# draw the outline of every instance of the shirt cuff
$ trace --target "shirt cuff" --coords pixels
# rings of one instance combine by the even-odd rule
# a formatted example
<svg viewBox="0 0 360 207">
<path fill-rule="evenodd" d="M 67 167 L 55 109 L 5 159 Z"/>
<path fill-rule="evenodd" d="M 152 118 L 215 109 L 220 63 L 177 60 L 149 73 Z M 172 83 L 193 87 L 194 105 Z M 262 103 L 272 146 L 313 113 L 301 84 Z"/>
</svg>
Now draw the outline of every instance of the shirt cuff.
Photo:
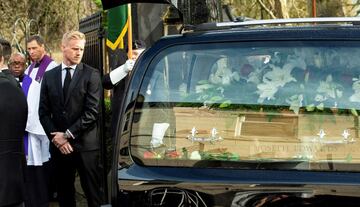
<svg viewBox="0 0 360 207">
<path fill-rule="evenodd" d="M 74 135 L 71 133 L 69 129 L 67 129 L 65 133 L 67 136 L 73 138 L 71 139 L 75 139 Z"/>
<path fill-rule="evenodd" d="M 124 66 L 125 65 L 122 65 L 118 67 L 117 68 L 110 72 L 109 76 L 110 76 L 111 83 L 114 85 L 118 83 L 121 80 L 126 77 L 128 73 L 125 71 Z"/>
</svg>

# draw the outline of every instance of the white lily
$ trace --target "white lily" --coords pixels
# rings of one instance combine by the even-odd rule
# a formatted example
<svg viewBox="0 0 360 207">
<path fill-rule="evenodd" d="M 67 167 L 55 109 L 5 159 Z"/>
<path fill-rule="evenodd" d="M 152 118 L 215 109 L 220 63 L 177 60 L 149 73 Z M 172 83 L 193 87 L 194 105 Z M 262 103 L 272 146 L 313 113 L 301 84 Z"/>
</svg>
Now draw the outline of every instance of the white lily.
<svg viewBox="0 0 360 207">
<path fill-rule="evenodd" d="M 230 69 L 226 67 L 221 67 L 214 73 L 216 74 L 210 74 L 209 81 L 214 84 L 230 85 L 233 80 L 239 81 L 240 77 L 238 72 L 232 72 L 231 69 Z"/>
<path fill-rule="evenodd" d="M 278 87 L 282 87 L 287 83 L 294 81 L 296 82 L 296 79 L 293 77 L 291 75 L 292 68 L 287 66 L 286 65 L 282 68 L 272 65 L 269 66 L 272 68 L 272 71 L 267 72 L 263 77 L 263 82 L 271 82 L 277 86 Z"/>
<path fill-rule="evenodd" d="M 323 102 L 323 101 L 327 100 L 327 97 L 324 96 L 320 94 L 317 94 L 315 97 L 315 101 L 319 102 Z"/>
<path fill-rule="evenodd" d="M 261 103 L 266 99 L 268 100 L 275 99 L 274 97 L 275 93 L 279 90 L 280 87 L 284 87 L 287 83 L 294 81 L 295 83 L 296 79 L 290 75 L 292 74 L 291 73 L 292 67 L 288 67 L 288 66 L 281 68 L 271 64 L 271 65 L 268 66 L 272 68 L 272 70 L 263 75 L 262 83 L 258 84 L 257 89 L 258 87 L 258 89 L 257 93 L 261 96 L 259 96 L 258 102 Z"/>
<path fill-rule="evenodd" d="M 274 84 L 270 83 L 272 82 L 268 82 L 266 83 L 262 83 L 257 86 L 258 90 L 259 91 L 255 92 L 259 94 L 259 97 L 258 102 L 261 103 L 266 99 L 267 100 L 275 99 L 274 96 L 277 91 L 278 91 L 278 87 Z"/>
<path fill-rule="evenodd" d="M 353 82 L 354 80 L 352 87 L 354 91 L 354 94 L 351 96 L 350 96 L 349 100 L 352 102 L 360 102 L 360 77 L 358 78 L 353 78 Z"/>
<path fill-rule="evenodd" d="M 333 98 L 338 98 L 342 97 L 342 91 L 340 90 L 340 86 L 332 81 L 332 76 L 330 75 L 328 75 L 325 81 L 320 81 L 320 84 L 318 88 L 317 87 L 317 92 L 320 93 L 324 94 L 326 96 Z"/>
</svg>

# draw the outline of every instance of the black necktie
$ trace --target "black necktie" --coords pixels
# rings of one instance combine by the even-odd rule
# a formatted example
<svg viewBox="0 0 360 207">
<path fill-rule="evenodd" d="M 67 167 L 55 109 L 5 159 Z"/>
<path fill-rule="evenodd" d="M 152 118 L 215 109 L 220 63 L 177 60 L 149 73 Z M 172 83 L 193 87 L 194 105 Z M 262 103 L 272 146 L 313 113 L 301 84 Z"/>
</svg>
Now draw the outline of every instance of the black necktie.
<svg viewBox="0 0 360 207">
<path fill-rule="evenodd" d="M 64 78 L 63 93 L 65 99 L 67 96 L 68 90 L 70 85 L 71 79 L 71 74 L 70 72 L 71 68 L 65 68 L 66 72 L 65 79 Z"/>
</svg>

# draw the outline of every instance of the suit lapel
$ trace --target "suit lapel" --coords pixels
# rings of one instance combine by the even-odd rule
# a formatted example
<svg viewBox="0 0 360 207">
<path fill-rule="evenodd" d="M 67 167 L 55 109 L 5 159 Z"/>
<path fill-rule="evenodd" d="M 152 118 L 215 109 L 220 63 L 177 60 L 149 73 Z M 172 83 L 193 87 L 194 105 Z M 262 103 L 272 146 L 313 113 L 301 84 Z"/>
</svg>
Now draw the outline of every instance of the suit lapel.
<svg viewBox="0 0 360 207">
<path fill-rule="evenodd" d="M 59 66 L 53 69 L 54 70 L 56 70 L 55 75 L 55 86 L 58 93 L 59 95 L 60 93 L 61 101 L 62 105 L 64 102 L 63 92 L 62 85 L 62 69 L 60 64 Z"/>
<path fill-rule="evenodd" d="M 73 90 L 79 81 L 80 77 L 81 78 L 83 71 L 83 64 L 81 63 L 79 63 L 76 68 L 72 78 L 71 81 L 69 88 L 69 90 L 67 94 L 67 97 L 65 99 L 65 103 L 66 105 L 69 100 L 70 95 L 71 96 Z"/>
</svg>

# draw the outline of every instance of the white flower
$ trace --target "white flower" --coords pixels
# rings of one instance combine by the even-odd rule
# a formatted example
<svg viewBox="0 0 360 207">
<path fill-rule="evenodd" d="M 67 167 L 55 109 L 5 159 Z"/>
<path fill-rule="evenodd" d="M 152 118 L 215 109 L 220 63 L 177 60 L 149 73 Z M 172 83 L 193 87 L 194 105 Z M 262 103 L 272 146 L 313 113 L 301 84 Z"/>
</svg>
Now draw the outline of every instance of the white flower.
<svg viewBox="0 0 360 207">
<path fill-rule="evenodd" d="M 209 81 L 214 84 L 220 84 L 222 80 L 222 78 L 221 77 L 217 76 L 214 74 L 210 74 Z"/>
<path fill-rule="evenodd" d="M 349 100 L 352 102 L 360 102 L 360 93 L 355 93 L 351 96 L 350 96 Z"/>
<path fill-rule="evenodd" d="M 277 86 L 278 87 L 282 87 L 287 83 L 294 81 L 296 82 L 296 79 L 293 77 L 291 75 L 292 68 L 287 66 L 286 65 L 282 68 L 272 65 L 269 66 L 272 68 L 272 71 L 267 72 L 263 77 L 263 82 L 271 82 Z"/>
<path fill-rule="evenodd" d="M 328 99 L 326 97 L 319 94 L 318 93 L 315 97 L 315 101 L 319 102 L 323 102 L 324 101 Z"/>
<path fill-rule="evenodd" d="M 209 80 L 211 84 L 212 83 L 215 84 L 230 85 L 233 80 L 239 81 L 240 77 L 238 73 L 239 72 L 232 72 L 231 69 L 230 69 L 226 67 L 221 67 L 214 73 L 216 74 L 210 74 Z"/>
<path fill-rule="evenodd" d="M 223 76 L 222 79 L 222 83 L 221 81 L 222 85 L 230 85 L 231 81 L 231 76 Z"/>
<path fill-rule="evenodd" d="M 270 82 L 266 83 L 259 84 L 257 87 L 258 89 L 257 93 L 259 94 L 259 97 L 258 102 L 261 103 L 266 99 L 269 100 L 274 99 L 274 96 L 277 91 L 278 91 L 278 87 Z"/>
<path fill-rule="evenodd" d="M 261 77 L 260 79 L 261 74 L 261 70 L 259 69 L 257 69 L 255 70 L 248 75 L 249 78 L 248 78 L 247 82 L 250 82 L 255 84 L 259 84 L 261 81 Z"/>
<path fill-rule="evenodd" d="M 299 95 L 294 95 L 290 97 L 290 98 L 285 101 L 289 104 L 290 104 L 290 108 L 289 109 L 294 111 L 296 115 L 297 113 L 298 115 L 300 107 L 304 106 L 303 105 L 303 95 L 301 94 Z"/>
<path fill-rule="evenodd" d="M 332 81 L 332 76 L 330 75 L 328 75 L 325 81 L 320 81 L 320 84 L 318 88 L 317 87 L 317 92 L 320 93 L 321 93 L 328 97 L 334 98 L 338 98 L 342 97 L 342 91 L 338 88 L 340 88 L 340 85 L 337 84 Z"/>
<path fill-rule="evenodd" d="M 215 86 L 210 84 L 204 84 L 200 85 L 197 85 L 195 91 L 196 89 L 196 93 L 200 93 L 204 91 L 205 90 L 212 88 L 216 87 Z"/>
<path fill-rule="evenodd" d="M 258 84 L 257 89 L 258 87 L 258 89 L 257 93 L 260 95 L 258 101 L 260 103 L 262 103 L 265 99 L 269 100 L 274 98 L 275 93 L 279 90 L 280 87 L 284 87 L 286 83 L 292 82 L 297 80 L 290 75 L 292 69 L 291 67 L 281 68 L 273 65 L 269 65 L 272 69 L 272 71 L 267 72 L 263 77 L 263 83 Z"/>
<path fill-rule="evenodd" d="M 199 152 L 197 151 L 193 151 L 190 156 L 190 160 L 201 160 L 201 156 Z"/>
<path fill-rule="evenodd" d="M 354 80 L 352 87 L 354 91 L 354 94 L 348 99 L 352 102 L 360 102 L 360 77 L 358 78 L 353 78 L 353 82 Z"/>
<path fill-rule="evenodd" d="M 360 91 L 360 77 L 358 78 L 354 78 L 352 79 L 354 82 L 352 86 L 353 90 L 356 91 Z"/>
</svg>

